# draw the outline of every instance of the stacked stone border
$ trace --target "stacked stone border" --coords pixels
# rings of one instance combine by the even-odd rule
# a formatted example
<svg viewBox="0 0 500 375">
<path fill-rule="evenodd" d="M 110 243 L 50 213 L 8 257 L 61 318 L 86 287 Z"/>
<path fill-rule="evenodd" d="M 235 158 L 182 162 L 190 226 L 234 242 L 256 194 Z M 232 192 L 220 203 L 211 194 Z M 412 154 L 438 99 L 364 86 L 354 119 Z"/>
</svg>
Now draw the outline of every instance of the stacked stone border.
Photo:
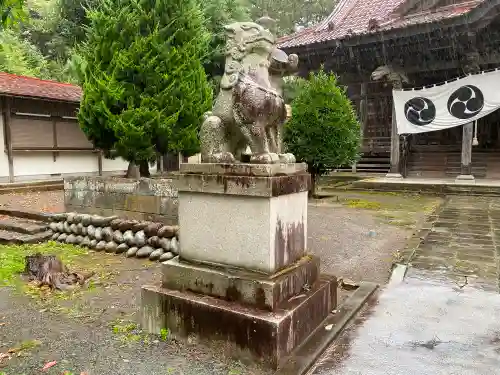
<svg viewBox="0 0 500 375">
<path fill-rule="evenodd" d="M 127 257 L 148 258 L 153 261 L 165 261 L 171 259 L 178 254 L 179 244 L 179 227 L 154 222 L 123 219 L 116 216 L 106 217 L 95 215 L 72 213 L 51 214 L 49 227 L 52 234 L 51 239 L 55 241 L 82 246 L 100 252 L 123 254 Z"/>
</svg>

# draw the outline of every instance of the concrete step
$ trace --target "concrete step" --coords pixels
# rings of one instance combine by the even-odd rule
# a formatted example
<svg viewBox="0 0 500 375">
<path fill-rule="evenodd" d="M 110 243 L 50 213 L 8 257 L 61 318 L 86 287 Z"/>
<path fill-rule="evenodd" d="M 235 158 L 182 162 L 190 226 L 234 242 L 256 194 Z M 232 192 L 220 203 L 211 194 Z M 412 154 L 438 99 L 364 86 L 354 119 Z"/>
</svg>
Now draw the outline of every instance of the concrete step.
<svg viewBox="0 0 500 375">
<path fill-rule="evenodd" d="M 49 224 L 36 221 L 29 220 L 16 218 L 7 218 L 5 219 L 0 219 L 0 230 L 3 230 L 27 234 L 34 234 L 46 231 Z"/>
<path fill-rule="evenodd" d="M 23 182 L 12 183 L 8 183 L 0 184 L 0 194 L 14 193 L 18 193 L 34 191 L 46 191 L 63 190 L 64 187 L 63 180 L 49 180 L 47 181 Z"/>
<path fill-rule="evenodd" d="M 32 210 L 24 209 L 19 209 L 0 206 L 0 215 L 4 215 L 13 217 L 26 219 L 44 222 L 50 221 L 51 214 L 41 212 Z"/>
<path fill-rule="evenodd" d="M 40 243 L 48 240 L 52 235 L 51 231 L 46 231 L 34 234 L 26 234 L 4 230 L 0 230 L 0 244 L 31 244 Z"/>
<path fill-rule="evenodd" d="M 443 178 L 448 177 L 442 172 L 429 172 L 413 171 L 409 171 L 407 177 L 414 177 L 433 178 Z"/>
</svg>

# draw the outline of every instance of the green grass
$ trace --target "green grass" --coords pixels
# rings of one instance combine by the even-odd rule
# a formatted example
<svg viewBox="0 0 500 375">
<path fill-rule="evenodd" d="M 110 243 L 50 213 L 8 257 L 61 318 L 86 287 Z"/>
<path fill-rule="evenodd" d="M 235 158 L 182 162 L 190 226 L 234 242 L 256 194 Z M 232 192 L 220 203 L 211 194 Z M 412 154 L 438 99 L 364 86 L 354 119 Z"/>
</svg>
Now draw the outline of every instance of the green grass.
<svg viewBox="0 0 500 375">
<path fill-rule="evenodd" d="M 165 328 L 162 328 L 160 331 L 160 336 L 163 341 L 166 341 L 168 339 L 169 335 L 169 330 Z"/>
<path fill-rule="evenodd" d="M 382 204 L 379 202 L 371 201 L 360 199 L 349 199 L 346 201 L 346 205 L 351 208 L 356 208 L 374 210 L 378 210 L 382 208 Z"/>
<path fill-rule="evenodd" d="M 76 246 L 65 244 L 61 244 L 54 241 L 50 241 L 45 243 L 30 245 L 0 245 L 0 286 L 5 286 L 12 285 L 16 282 L 18 275 L 24 271 L 25 265 L 25 256 L 37 253 L 56 255 L 62 260 L 65 265 L 70 266 L 77 257 L 87 254 L 87 250 Z"/>
<path fill-rule="evenodd" d="M 137 324 L 132 322 L 128 323 L 124 323 L 120 321 L 119 321 L 112 325 L 112 327 L 113 333 L 117 334 L 126 333 L 130 333 L 138 329 L 138 328 Z"/>
<path fill-rule="evenodd" d="M 28 340 L 21 342 L 19 346 L 20 350 L 24 351 L 28 351 L 33 349 L 41 345 L 42 343 L 38 340 Z"/>
</svg>

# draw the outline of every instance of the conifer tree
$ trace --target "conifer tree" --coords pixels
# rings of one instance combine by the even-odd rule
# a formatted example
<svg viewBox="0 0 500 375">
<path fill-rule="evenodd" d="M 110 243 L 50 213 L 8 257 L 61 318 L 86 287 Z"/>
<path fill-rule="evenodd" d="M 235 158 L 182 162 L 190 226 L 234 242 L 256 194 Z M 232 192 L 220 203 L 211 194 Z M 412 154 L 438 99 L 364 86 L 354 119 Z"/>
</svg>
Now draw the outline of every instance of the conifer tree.
<svg viewBox="0 0 500 375">
<path fill-rule="evenodd" d="M 197 133 L 204 113 L 211 105 L 211 88 L 207 81 L 202 62 L 207 52 L 209 37 L 204 25 L 203 15 L 195 0 L 103 0 L 99 6 L 89 12 L 90 25 L 86 44 L 82 49 L 82 56 L 85 62 L 84 69 L 83 97 L 79 113 L 81 127 L 96 147 L 104 150 L 107 156 L 118 156 L 143 167 L 156 158 L 157 153 L 180 152 L 186 156 L 194 155 L 199 149 Z M 147 172 L 147 168 L 141 168 L 141 172 Z"/>
</svg>

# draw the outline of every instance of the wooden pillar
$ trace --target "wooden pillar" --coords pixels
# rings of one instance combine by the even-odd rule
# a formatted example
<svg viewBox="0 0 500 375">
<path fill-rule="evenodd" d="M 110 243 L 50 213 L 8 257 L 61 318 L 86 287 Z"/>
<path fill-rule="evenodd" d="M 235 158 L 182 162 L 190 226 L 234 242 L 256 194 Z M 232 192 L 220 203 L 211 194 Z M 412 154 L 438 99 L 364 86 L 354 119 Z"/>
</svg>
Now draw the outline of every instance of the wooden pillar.
<svg viewBox="0 0 500 375">
<path fill-rule="evenodd" d="M 366 125 L 367 117 L 367 91 L 368 85 L 365 81 L 361 84 L 360 97 L 361 97 L 360 104 L 360 110 L 359 114 L 360 120 L 360 131 L 361 141 L 363 141 L 364 137 L 364 133 Z"/>
<path fill-rule="evenodd" d="M 473 130 L 473 122 L 463 125 L 462 147 L 461 156 L 461 175 L 456 178 L 461 179 L 468 179 L 472 180 L 475 178 L 472 176 L 471 163 L 472 150 Z M 463 178 L 466 176 L 471 176 L 468 178 Z"/>
<path fill-rule="evenodd" d="M 391 131 L 391 138 L 390 161 L 390 170 L 386 177 L 390 178 L 394 178 L 401 179 L 402 177 L 400 170 L 400 137 L 397 130 L 396 110 L 394 100 L 392 102 Z M 402 80 L 396 80 L 391 82 L 394 89 L 402 89 Z"/>
<path fill-rule="evenodd" d="M 391 135 L 390 163 L 390 170 L 387 177 L 396 178 L 402 178 L 400 171 L 400 137 L 397 132 L 397 124 L 395 110 L 395 106 L 393 102 L 392 107 Z"/>
<path fill-rule="evenodd" d="M 476 180 L 472 174 L 472 144 L 474 127 L 473 129 L 473 121 L 462 126 L 463 128 L 461 158 L 461 174 L 454 180 L 459 183 L 462 182 L 470 182 Z M 464 67 L 464 72 L 468 74 L 480 72 L 480 67 L 478 63 L 479 59 L 479 55 L 475 49 L 475 33 L 468 33 L 468 37 L 470 44 L 471 51 L 466 56 Z"/>
<path fill-rule="evenodd" d="M 57 119 L 54 115 L 52 118 L 52 123 L 53 141 L 53 146 L 56 150 L 58 146 L 57 133 L 57 123 L 58 117 Z M 53 154 L 53 160 L 55 163 L 59 154 L 57 151 L 54 151 Z"/>
<path fill-rule="evenodd" d="M 8 160 L 9 176 L 9 182 L 14 182 L 13 154 L 12 151 L 11 126 L 11 98 L 7 97 L 4 100 L 4 107 L 3 111 L 4 117 L 3 127 L 4 135 L 4 142 Z"/>
<path fill-rule="evenodd" d="M 364 132 L 366 127 L 367 115 L 367 88 L 368 84 L 365 82 L 361 83 L 360 92 L 359 114 L 360 130 L 360 147 L 363 147 L 364 137 Z M 357 165 L 355 162 L 352 166 L 352 172 L 355 173 L 357 172 Z"/>
</svg>

